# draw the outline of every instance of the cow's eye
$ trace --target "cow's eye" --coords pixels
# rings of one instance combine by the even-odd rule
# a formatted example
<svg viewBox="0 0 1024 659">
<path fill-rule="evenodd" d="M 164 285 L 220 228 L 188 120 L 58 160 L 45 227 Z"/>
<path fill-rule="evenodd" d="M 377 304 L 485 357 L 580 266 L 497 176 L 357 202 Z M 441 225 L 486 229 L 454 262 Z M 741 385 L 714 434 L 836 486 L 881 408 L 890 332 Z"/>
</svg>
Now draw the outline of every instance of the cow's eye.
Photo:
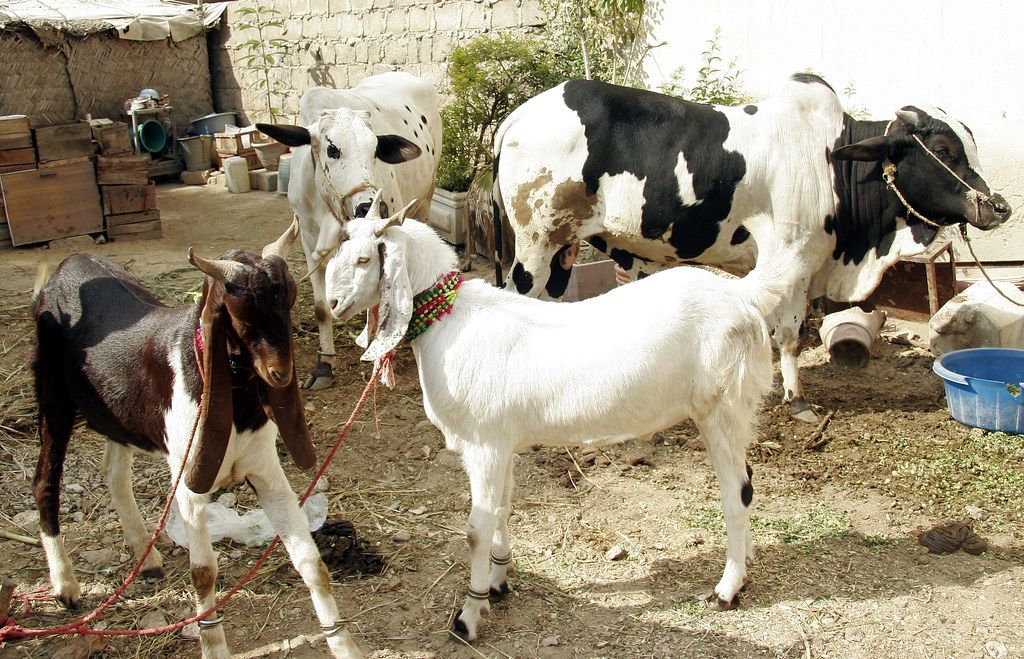
<svg viewBox="0 0 1024 659">
<path fill-rule="evenodd" d="M 329 144 L 327 148 L 327 154 L 329 158 L 334 159 L 339 159 L 341 155 L 340 150 L 333 144 Z"/>
<path fill-rule="evenodd" d="M 368 258 L 370 257 L 359 257 L 357 260 L 357 264 L 362 265 L 364 265 L 368 263 L 370 259 Z"/>
</svg>

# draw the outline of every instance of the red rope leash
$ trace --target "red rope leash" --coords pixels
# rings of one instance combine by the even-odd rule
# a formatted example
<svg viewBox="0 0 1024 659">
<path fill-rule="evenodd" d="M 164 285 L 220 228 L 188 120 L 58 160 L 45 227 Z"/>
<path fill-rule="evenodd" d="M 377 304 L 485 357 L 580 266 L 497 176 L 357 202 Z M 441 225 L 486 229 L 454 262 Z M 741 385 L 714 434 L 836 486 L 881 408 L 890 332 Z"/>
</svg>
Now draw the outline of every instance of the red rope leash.
<svg viewBox="0 0 1024 659">
<path fill-rule="evenodd" d="M 220 609 L 243 587 L 253 578 L 275 549 L 280 540 L 280 536 L 276 536 L 250 570 L 224 595 L 208 610 L 179 622 L 158 627 L 138 630 L 90 629 L 87 625 L 95 620 L 120 597 L 139 574 L 143 563 L 155 544 L 156 540 L 166 521 L 192 445 L 204 402 L 201 398 L 200 406 L 181 468 L 168 496 L 162 515 L 142 554 L 122 585 L 94 611 L 72 622 L 50 629 L 25 629 L 14 623 L 13 619 L 0 620 L 4 624 L 0 629 L 0 641 L 6 641 L 20 638 L 72 634 L 84 634 L 106 636 L 148 636 L 176 630 L 208 617 Z M 304 504 L 312 494 L 317 483 L 326 471 L 362 409 L 371 391 L 375 393 L 377 377 L 381 369 L 391 362 L 394 353 L 388 353 L 374 370 L 356 405 L 342 429 L 335 443 L 301 499 L 300 504 Z M 199 363 L 198 347 L 194 345 L 195 355 Z"/>
</svg>

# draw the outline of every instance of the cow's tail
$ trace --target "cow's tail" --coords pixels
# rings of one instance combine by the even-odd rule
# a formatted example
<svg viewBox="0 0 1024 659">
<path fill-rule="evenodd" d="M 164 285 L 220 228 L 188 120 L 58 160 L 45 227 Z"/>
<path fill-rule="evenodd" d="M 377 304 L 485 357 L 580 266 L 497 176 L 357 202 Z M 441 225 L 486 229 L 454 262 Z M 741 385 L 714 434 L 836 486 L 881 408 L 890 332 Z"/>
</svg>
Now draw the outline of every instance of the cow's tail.
<svg viewBox="0 0 1024 659">
<path fill-rule="evenodd" d="M 757 245 L 757 257 L 756 264 L 752 271 L 738 282 L 747 299 L 763 317 L 768 318 L 780 304 L 791 287 L 800 267 L 793 254 L 792 250 L 788 249 L 778 235 L 770 219 L 765 217 L 760 217 L 745 225 L 751 233 Z"/>
<path fill-rule="evenodd" d="M 33 288 L 31 303 L 33 314 L 38 307 L 38 304 L 43 290 L 48 280 L 49 273 L 49 269 L 47 261 L 43 259 L 38 266 Z"/>
</svg>

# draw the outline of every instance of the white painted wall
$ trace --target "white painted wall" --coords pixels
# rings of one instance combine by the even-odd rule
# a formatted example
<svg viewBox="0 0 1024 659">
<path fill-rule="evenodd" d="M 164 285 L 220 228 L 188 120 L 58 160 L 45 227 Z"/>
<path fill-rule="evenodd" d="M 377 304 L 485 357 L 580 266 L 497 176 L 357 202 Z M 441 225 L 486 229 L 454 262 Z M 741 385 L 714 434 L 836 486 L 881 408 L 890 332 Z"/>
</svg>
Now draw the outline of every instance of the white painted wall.
<svg viewBox="0 0 1024 659">
<path fill-rule="evenodd" d="M 1009 200 L 1015 216 L 995 232 L 970 232 L 977 252 L 983 260 L 1024 260 L 1024 61 L 1024 3 L 1017 0 L 921 0 L 837 2 L 829 0 L 647 0 L 655 25 L 653 40 L 668 42 L 652 51 L 646 64 L 649 86 L 654 90 L 680 66 L 685 66 L 686 81 L 693 82 L 706 43 L 718 26 L 722 31 L 721 45 L 725 59 L 737 58 L 743 90 L 759 98 L 772 94 L 794 72 L 810 70 L 823 76 L 840 93 L 852 83 L 856 93 L 843 104 L 864 107 L 873 118 L 891 118 L 893 111 L 907 104 L 939 106 L 966 123 L 975 135 L 986 181 Z M 961 245 L 957 258 L 969 258 Z"/>
</svg>

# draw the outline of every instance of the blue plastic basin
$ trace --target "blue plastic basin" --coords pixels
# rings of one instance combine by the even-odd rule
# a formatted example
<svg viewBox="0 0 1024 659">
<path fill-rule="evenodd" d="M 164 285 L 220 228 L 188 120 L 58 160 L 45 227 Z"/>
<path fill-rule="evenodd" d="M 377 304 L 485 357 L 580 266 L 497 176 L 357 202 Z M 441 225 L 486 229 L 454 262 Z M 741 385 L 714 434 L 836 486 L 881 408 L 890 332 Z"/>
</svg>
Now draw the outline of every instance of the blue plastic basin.
<svg viewBox="0 0 1024 659">
<path fill-rule="evenodd" d="M 934 361 L 933 369 L 944 381 L 948 409 L 953 419 L 970 426 L 1024 435 L 1024 350 L 999 348 L 979 348 L 953 351 Z"/>
</svg>

